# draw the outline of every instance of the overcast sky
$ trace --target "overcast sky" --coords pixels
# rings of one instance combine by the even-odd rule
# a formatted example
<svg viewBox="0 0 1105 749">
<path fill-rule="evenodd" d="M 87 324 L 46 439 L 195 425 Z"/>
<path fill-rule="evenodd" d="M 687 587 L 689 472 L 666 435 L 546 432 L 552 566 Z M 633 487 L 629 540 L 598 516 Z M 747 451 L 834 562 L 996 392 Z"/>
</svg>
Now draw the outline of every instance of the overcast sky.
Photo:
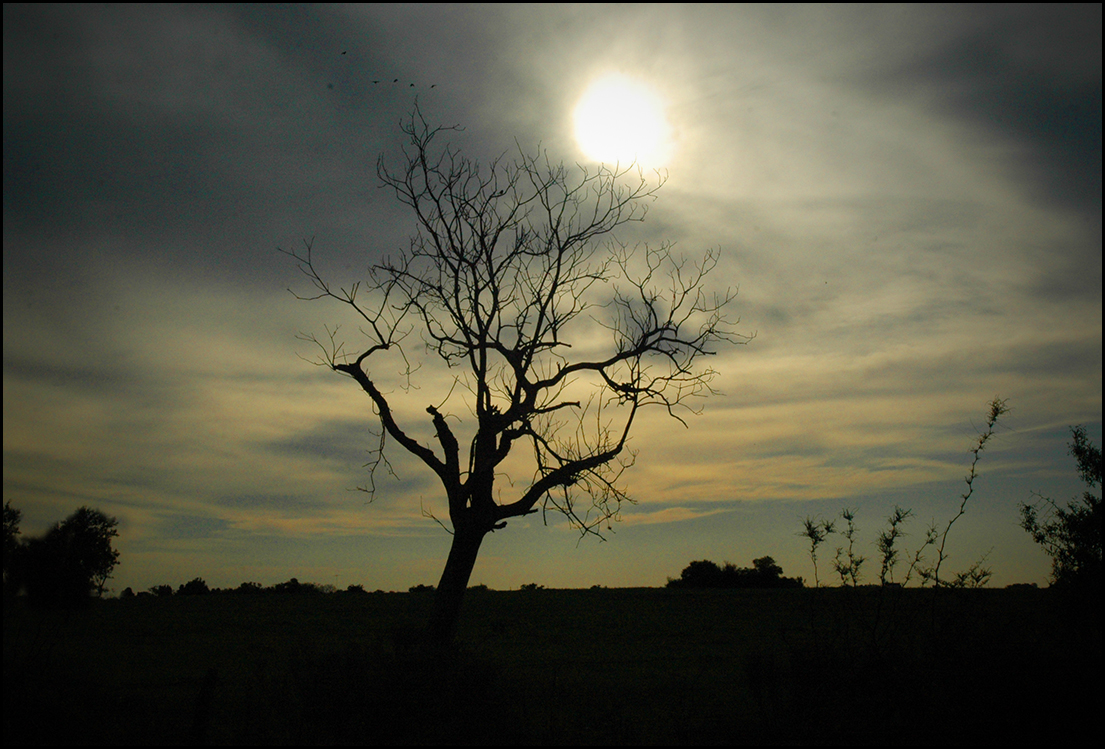
<svg viewBox="0 0 1105 749">
<path fill-rule="evenodd" d="M 308 363 L 315 353 L 297 335 L 355 323 L 338 305 L 297 301 L 287 288 L 306 291 L 290 260 L 276 251 L 312 238 L 320 268 L 338 284 L 356 282 L 373 261 L 403 249 L 414 221 L 378 183 L 376 157 L 398 154 L 400 120 L 418 100 L 430 120 L 466 128 L 453 142 L 473 158 L 487 159 L 520 145 L 569 163 L 586 162 L 573 138 L 571 112 L 590 82 L 613 71 L 633 77 L 661 97 L 672 132 L 666 183 L 632 241 L 672 241 L 689 256 L 720 248 L 715 287 L 740 287 L 735 309 L 753 342 L 724 350 L 714 361 L 720 391 L 685 428 L 656 411 L 636 426 L 628 488 L 636 500 L 603 543 L 577 537 L 560 518 L 515 520 L 485 541 L 471 581 L 497 587 L 659 586 L 696 558 L 747 565 L 765 554 L 812 582 L 801 520 L 855 507 L 864 553 L 875 558 L 874 540 L 896 504 L 915 511 L 905 546 L 914 549 L 931 520 L 944 525 L 957 509 L 972 446 L 992 397 L 1007 398 L 1011 410 L 984 454 L 968 511 L 948 536 L 952 572 L 986 555 L 996 583 L 1046 582 L 1050 561 L 1018 526 L 1018 504 L 1039 491 L 1063 501 L 1081 492 L 1066 446 L 1070 424 L 1085 424 L 1099 445 L 1102 419 L 1101 6 L 1024 5 L 882 6 L 516 6 L 4 5 L 4 497 L 24 513 L 23 532 L 34 535 L 86 504 L 120 519 L 115 591 L 203 577 L 212 587 L 299 580 L 397 590 L 438 580 L 450 539 L 423 511 L 446 517 L 443 493 L 428 469 L 392 453 L 400 480 L 381 480 L 374 502 L 358 491 L 376 425 L 366 397 L 351 380 Z M 431 381 L 419 397 L 441 404 Z"/>
</svg>

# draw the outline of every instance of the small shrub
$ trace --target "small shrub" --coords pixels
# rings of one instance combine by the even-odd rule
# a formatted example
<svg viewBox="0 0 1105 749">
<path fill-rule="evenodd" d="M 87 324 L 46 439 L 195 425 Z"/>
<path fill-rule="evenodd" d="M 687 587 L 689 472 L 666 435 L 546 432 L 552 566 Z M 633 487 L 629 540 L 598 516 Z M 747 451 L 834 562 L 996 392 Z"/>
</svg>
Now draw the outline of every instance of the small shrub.
<svg viewBox="0 0 1105 749">
<path fill-rule="evenodd" d="M 846 529 L 841 533 L 848 542 L 846 553 L 843 547 L 838 547 L 834 556 L 833 567 L 840 577 L 842 585 L 847 585 L 850 579 L 852 587 L 857 586 L 860 576 L 860 569 L 867 557 L 858 555 L 855 551 L 855 540 L 857 529 L 854 521 L 855 515 L 853 510 L 843 509 L 841 515 L 846 523 Z"/>
<path fill-rule="evenodd" d="M 835 530 L 835 525 L 833 521 L 816 521 L 807 516 L 804 522 L 804 529 L 798 534 L 810 539 L 810 556 L 814 567 L 815 587 L 820 587 L 817 562 L 817 549 Z"/>
</svg>

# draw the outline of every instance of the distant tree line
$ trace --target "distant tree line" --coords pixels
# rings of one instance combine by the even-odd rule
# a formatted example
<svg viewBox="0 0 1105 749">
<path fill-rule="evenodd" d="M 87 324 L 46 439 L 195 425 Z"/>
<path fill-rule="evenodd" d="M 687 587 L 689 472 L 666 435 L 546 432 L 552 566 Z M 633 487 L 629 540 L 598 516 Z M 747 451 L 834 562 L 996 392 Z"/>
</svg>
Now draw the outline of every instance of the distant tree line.
<svg viewBox="0 0 1105 749">
<path fill-rule="evenodd" d="M 752 568 L 738 567 L 729 562 L 720 565 L 708 560 L 692 561 L 682 572 L 679 578 L 669 578 L 666 587 L 690 589 L 723 588 L 801 588 L 804 584 L 802 578 L 784 578 L 782 569 L 770 555 L 753 560 Z"/>
<path fill-rule="evenodd" d="M 221 588 L 208 586 L 204 578 L 198 577 L 175 588 L 168 584 L 155 585 L 144 591 L 136 592 L 130 587 L 123 590 L 120 597 L 125 599 L 150 596 L 159 598 L 180 596 L 214 594 L 223 595 L 326 595 L 334 594 L 347 595 L 369 595 L 362 584 L 352 584 L 343 589 L 333 585 L 301 582 L 296 578 L 270 586 L 265 586 L 256 582 L 244 582 L 236 587 Z M 424 584 L 417 584 L 407 589 L 410 594 L 434 593 L 435 586 Z M 470 591 L 481 593 L 490 590 L 484 583 L 468 587 Z M 542 585 L 531 584 L 522 586 L 522 590 L 543 589 Z M 389 592 L 377 588 L 372 594 L 382 594 Z"/>
<path fill-rule="evenodd" d="M 256 582 L 244 582 L 234 588 L 209 587 L 203 578 L 197 577 L 188 582 L 181 584 L 175 590 L 170 584 L 163 584 L 150 587 L 147 591 L 136 593 L 130 586 L 121 592 L 121 598 L 131 598 L 150 595 L 157 597 L 187 596 L 212 594 L 227 595 L 320 595 L 337 593 L 357 595 L 368 594 L 361 584 L 350 585 L 342 591 L 332 585 L 301 582 L 296 578 L 270 586 L 264 586 Z"/>
<path fill-rule="evenodd" d="M 92 596 L 102 596 L 118 562 L 119 552 L 112 547 L 112 539 L 118 536 L 118 520 L 90 507 L 81 507 L 66 519 L 56 523 L 40 538 L 21 539 L 20 522 L 23 514 L 8 501 L 4 506 L 3 593 L 6 602 L 23 593 L 33 605 L 49 607 L 68 607 L 84 605 Z"/>
</svg>

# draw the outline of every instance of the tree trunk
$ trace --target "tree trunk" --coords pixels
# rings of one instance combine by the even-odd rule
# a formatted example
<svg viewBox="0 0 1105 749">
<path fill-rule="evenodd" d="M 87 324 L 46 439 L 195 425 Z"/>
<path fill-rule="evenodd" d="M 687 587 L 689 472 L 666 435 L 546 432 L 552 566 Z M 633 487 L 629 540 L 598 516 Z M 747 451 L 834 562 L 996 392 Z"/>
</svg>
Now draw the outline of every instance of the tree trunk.
<svg viewBox="0 0 1105 749">
<path fill-rule="evenodd" d="M 475 562 L 485 533 L 480 531 L 466 530 L 456 528 L 447 562 L 438 586 L 435 592 L 433 608 L 428 631 L 430 643 L 435 646 L 442 646 L 450 644 L 455 633 L 462 603 Z"/>
</svg>

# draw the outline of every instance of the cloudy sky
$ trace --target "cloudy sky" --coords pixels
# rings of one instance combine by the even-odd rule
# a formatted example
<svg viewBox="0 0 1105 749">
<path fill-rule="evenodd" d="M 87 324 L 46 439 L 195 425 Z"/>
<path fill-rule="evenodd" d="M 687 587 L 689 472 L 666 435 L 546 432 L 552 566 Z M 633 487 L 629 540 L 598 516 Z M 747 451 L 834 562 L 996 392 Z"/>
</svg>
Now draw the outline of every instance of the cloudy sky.
<svg viewBox="0 0 1105 749">
<path fill-rule="evenodd" d="M 539 6 L 4 6 L 4 498 L 24 512 L 23 532 L 34 534 L 86 504 L 120 520 L 115 591 L 202 577 L 211 585 L 300 580 L 398 590 L 438 580 L 450 537 L 423 513 L 446 517 L 442 492 L 428 470 L 393 452 L 398 479 L 381 479 L 374 501 L 359 491 L 375 424 L 366 398 L 351 380 L 310 364 L 314 351 L 296 335 L 356 324 L 340 306 L 299 301 L 287 290 L 307 291 L 289 259 L 278 252 L 312 237 L 319 266 L 336 284 L 356 282 L 372 262 L 403 248 L 414 221 L 378 183 L 376 157 L 399 153 L 399 122 L 417 99 L 429 119 L 466 128 L 453 142 L 472 158 L 488 159 L 519 145 L 571 164 L 589 162 L 573 135 L 572 110 L 593 81 L 617 72 L 662 100 L 669 130 L 663 164 L 669 179 L 628 241 L 672 241 L 689 256 L 720 248 L 715 287 L 738 287 L 739 330 L 757 337 L 715 357 L 718 391 L 685 428 L 656 411 L 636 425 L 628 489 L 636 500 L 604 542 L 578 539 L 562 520 L 520 519 L 486 539 L 471 581 L 502 589 L 533 581 L 551 587 L 661 585 L 694 558 L 738 563 L 771 554 L 789 574 L 813 578 L 800 524 L 854 507 L 864 554 L 875 557 L 874 540 L 896 504 L 914 510 L 905 547 L 955 514 L 974 441 L 992 397 L 1006 398 L 1011 409 L 983 456 L 974 497 L 948 539 L 952 572 L 986 555 L 996 584 L 1046 581 L 1050 562 L 1018 526 L 1017 506 L 1038 491 L 1063 500 L 1081 492 L 1066 446 L 1069 425 L 1084 423 L 1100 445 L 1102 413 L 1101 6 Z M 415 395 L 429 404 L 445 400 L 432 379 Z"/>
</svg>

